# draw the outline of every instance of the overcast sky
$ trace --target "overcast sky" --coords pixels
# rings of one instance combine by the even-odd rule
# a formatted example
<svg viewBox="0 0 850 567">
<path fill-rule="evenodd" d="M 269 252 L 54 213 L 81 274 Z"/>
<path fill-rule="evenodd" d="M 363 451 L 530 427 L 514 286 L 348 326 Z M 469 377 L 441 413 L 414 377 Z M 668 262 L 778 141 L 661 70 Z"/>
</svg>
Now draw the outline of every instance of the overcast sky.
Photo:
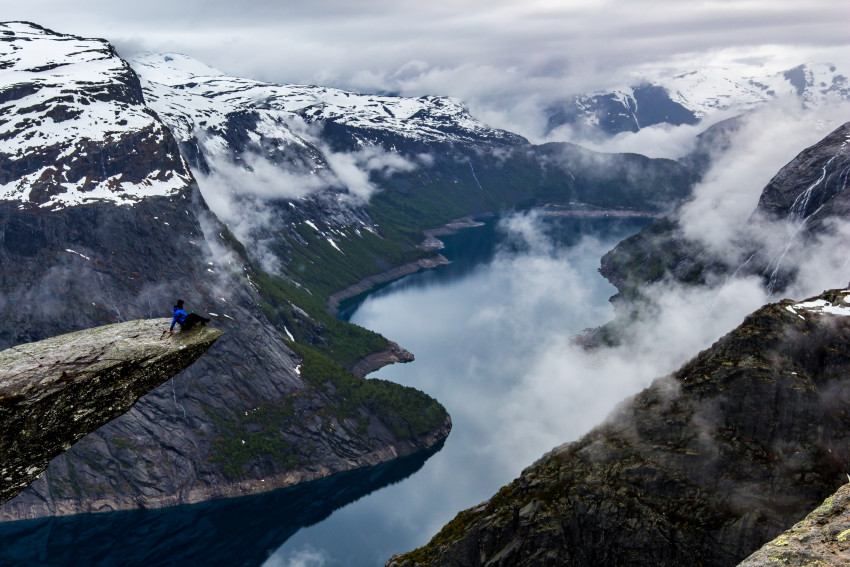
<svg viewBox="0 0 850 567">
<path fill-rule="evenodd" d="M 464 99 L 479 117 L 503 128 L 522 120 L 558 96 L 627 83 L 627 73 L 671 68 L 683 71 L 696 65 L 740 63 L 761 64 L 783 69 L 805 62 L 833 62 L 843 66 L 850 60 L 850 3 L 845 0 L 723 0 L 712 1 L 646 0 L 246 0 L 239 2 L 216 0 L 150 0 L 130 3 L 111 0 L 14 0 L 0 0 L 3 20 L 30 20 L 60 32 L 108 38 L 126 55 L 138 50 L 175 51 L 189 55 L 229 73 L 275 82 L 320 84 L 370 92 L 382 90 L 417 96 L 425 94 L 449 95 Z"/>
</svg>

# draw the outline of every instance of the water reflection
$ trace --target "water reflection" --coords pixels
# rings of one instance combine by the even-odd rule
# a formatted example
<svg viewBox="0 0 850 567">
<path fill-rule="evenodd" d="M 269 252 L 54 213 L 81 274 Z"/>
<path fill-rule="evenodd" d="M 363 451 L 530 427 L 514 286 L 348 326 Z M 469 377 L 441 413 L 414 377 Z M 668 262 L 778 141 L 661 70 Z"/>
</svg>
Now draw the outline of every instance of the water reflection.
<svg viewBox="0 0 850 567">
<path fill-rule="evenodd" d="M 322 521 L 332 513 L 372 492 L 405 479 L 420 469 L 427 459 L 442 448 L 442 443 L 433 449 L 377 466 L 344 473 L 302 485 L 265 494 L 157 510 L 143 510 L 53 518 L 0 524 L 0 564 L 7 566 L 29 566 L 37 565 L 76 566 L 191 565 L 254 566 L 262 564 L 270 553 L 303 527 Z"/>
</svg>

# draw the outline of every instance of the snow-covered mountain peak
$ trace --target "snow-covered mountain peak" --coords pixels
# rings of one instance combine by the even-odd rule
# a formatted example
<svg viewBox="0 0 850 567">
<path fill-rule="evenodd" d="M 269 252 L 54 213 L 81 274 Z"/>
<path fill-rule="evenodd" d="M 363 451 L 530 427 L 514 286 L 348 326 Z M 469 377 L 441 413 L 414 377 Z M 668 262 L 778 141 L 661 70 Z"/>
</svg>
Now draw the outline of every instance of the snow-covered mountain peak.
<svg viewBox="0 0 850 567">
<path fill-rule="evenodd" d="M 137 166 L 132 173 L 118 163 L 146 152 L 170 135 L 165 127 L 144 104 L 143 94 L 135 74 L 106 41 L 56 33 L 36 25 L 24 22 L 0 23 L 0 200 L 14 200 L 49 208 L 58 208 L 96 201 L 130 204 L 148 196 L 171 195 L 188 185 L 192 180 L 172 142 L 173 154 L 159 157 L 156 165 L 144 172 Z"/>
<path fill-rule="evenodd" d="M 850 98 L 850 82 L 845 74 L 835 65 L 828 63 L 806 63 L 790 69 L 779 70 L 772 68 L 743 65 L 713 66 L 673 73 L 668 70 L 649 73 L 643 72 L 634 74 L 627 85 L 620 85 L 588 94 L 577 95 L 550 107 L 550 129 L 569 124 L 585 130 L 592 136 L 596 134 L 614 135 L 626 131 L 635 132 L 645 127 L 660 124 L 694 124 L 717 113 L 742 113 L 777 99 L 796 99 L 808 107 Z"/>
<path fill-rule="evenodd" d="M 818 104 L 830 98 L 847 98 L 850 94 L 850 85 L 845 75 L 841 74 L 835 65 L 827 63 L 808 63 L 783 71 L 763 69 L 746 71 L 736 67 L 711 67 L 658 79 L 656 83 L 668 90 L 673 100 L 692 110 L 701 118 L 719 109 L 746 110 L 776 98 L 797 96 L 810 105 Z"/>
<path fill-rule="evenodd" d="M 271 111 L 310 122 L 330 122 L 374 132 L 387 132 L 407 138 L 428 141 L 468 142 L 480 139 L 516 141 L 518 137 L 491 128 L 473 118 L 464 104 L 454 98 L 433 96 L 414 98 L 355 93 L 333 88 L 308 85 L 276 85 L 250 79 L 227 76 L 216 70 L 183 55 L 147 53 L 130 58 L 130 63 L 142 79 L 151 95 L 149 102 L 160 113 L 172 114 L 181 106 L 188 111 L 193 107 L 238 108 L 244 110 Z M 212 102 L 204 103 L 192 98 L 201 96 Z M 163 86 L 174 90 L 170 95 L 166 93 Z"/>
</svg>

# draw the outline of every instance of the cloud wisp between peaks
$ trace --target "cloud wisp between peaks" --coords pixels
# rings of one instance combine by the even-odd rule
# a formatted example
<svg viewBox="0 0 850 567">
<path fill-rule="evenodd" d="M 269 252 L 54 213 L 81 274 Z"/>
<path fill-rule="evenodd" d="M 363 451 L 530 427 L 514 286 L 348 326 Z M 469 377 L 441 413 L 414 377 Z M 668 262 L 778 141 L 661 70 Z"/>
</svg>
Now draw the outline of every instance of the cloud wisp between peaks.
<svg viewBox="0 0 850 567">
<path fill-rule="evenodd" d="M 269 234 L 285 222 L 286 201 L 295 202 L 321 194 L 335 194 L 329 201 L 337 206 L 357 208 L 368 202 L 372 195 L 380 189 L 380 183 L 388 181 L 395 173 L 412 171 L 431 164 L 427 154 L 409 159 L 397 153 L 388 151 L 376 146 L 366 146 L 354 152 L 334 152 L 317 138 L 314 145 L 322 150 L 323 162 L 308 170 L 292 168 L 285 164 L 276 163 L 259 154 L 243 153 L 237 163 L 228 156 L 208 157 L 210 172 L 206 174 L 197 171 L 196 175 L 202 195 L 212 211 L 222 220 L 239 240 L 249 246 L 266 270 L 276 272 L 280 263 L 270 251 Z"/>
<path fill-rule="evenodd" d="M 849 243 L 850 225 L 845 219 L 833 219 L 828 230 L 806 244 L 805 248 L 790 246 L 802 228 L 787 220 L 767 220 L 754 215 L 762 190 L 776 173 L 802 151 L 821 140 L 850 117 L 850 104 L 843 103 L 835 106 L 802 109 L 797 105 L 770 105 L 746 116 L 740 130 L 733 136 L 730 149 L 716 158 L 711 168 L 694 190 L 693 198 L 681 208 L 678 216 L 683 235 L 704 248 L 734 271 L 750 257 L 754 250 L 764 250 L 771 254 L 784 253 L 782 269 L 796 275 L 783 294 L 800 299 L 819 293 L 825 289 L 846 286 L 850 280 L 850 271 L 843 251 Z"/>
</svg>

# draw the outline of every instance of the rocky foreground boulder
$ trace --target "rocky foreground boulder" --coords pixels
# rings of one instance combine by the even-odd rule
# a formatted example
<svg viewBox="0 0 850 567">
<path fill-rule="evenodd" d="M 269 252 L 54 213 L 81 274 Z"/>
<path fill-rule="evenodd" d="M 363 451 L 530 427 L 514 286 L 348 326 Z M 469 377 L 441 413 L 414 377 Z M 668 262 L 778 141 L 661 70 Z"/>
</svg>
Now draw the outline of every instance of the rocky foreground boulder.
<svg viewBox="0 0 850 567">
<path fill-rule="evenodd" d="M 561 446 L 543 457 L 485 503 L 457 514 L 426 546 L 388 561 L 394 567 L 429 565 L 474 566 L 665 566 L 698 565 L 705 567 L 734 565 L 796 523 L 848 480 L 845 472 L 850 456 L 850 290 L 833 290 L 803 302 L 784 301 L 759 308 L 735 329 L 670 376 L 656 380 L 651 386 L 622 405 L 609 421 L 576 442 Z"/>
<path fill-rule="evenodd" d="M 205 326 L 169 334 L 170 318 L 124 322 L 62 335 L 41 341 L 17 346 L 0 352 L 0 503 L 11 499 L 45 471 L 50 461 L 84 436 L 128 411 L 139 398 L 192 364 L 222 335 L 221 331 Z"/>
</svg>

